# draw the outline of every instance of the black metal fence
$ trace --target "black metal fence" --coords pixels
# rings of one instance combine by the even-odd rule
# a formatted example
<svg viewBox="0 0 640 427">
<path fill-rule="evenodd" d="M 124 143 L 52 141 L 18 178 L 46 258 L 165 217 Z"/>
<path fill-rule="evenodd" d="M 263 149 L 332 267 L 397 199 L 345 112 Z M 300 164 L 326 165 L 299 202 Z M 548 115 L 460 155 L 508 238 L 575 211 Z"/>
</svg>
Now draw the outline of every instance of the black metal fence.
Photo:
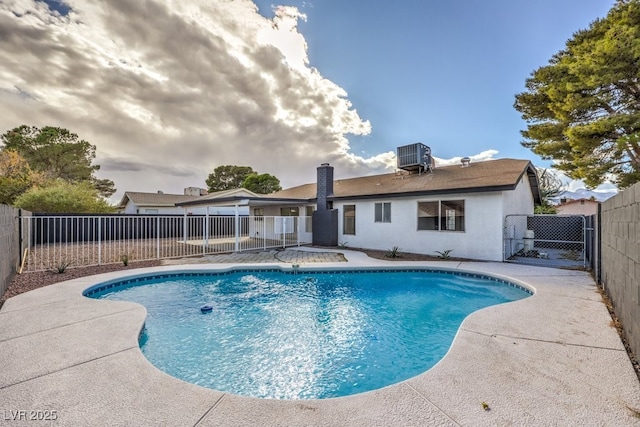
<svg viewBox="0 0 640 427">
<path fill-rule="evenodd" d="M 30 246 L 45 242 L 50 243 L 72 243 L 94 241 L 101 235 L 101 241 L 155 238 L 193 238 L 204 235 L 206 224 L 204 215 L 191 215 L 187 216 L 179 215 L 123 215 L 119 214 L 94 216 L 80 215 L 69 215 L 33 214 L 29 221 L 30 238 Z M 235 216 L 209 216 L 209 234 L 222 237 L 235 235 L 236 222 L 232 220 Z M 248 225 L 247 216 L 242 216 L 239 221 L 240 233 L 245 235 L 248 231 Z"/>
<path fill-rule="evenodd" d="M 18 219 L 20 241 L 23 248 L 20 252 L 26 254 L 20 271 L 54 270 L 71 266 L 82 266 L 112 263 L 204 255 L 252 250 L 263 250 L 274 247 L 285 247 L 311 243 L 312 232 L 306 232 L 310 219 L 306 217 L 220 216 L 186 215 L 36 215 Z"/>
</svg>

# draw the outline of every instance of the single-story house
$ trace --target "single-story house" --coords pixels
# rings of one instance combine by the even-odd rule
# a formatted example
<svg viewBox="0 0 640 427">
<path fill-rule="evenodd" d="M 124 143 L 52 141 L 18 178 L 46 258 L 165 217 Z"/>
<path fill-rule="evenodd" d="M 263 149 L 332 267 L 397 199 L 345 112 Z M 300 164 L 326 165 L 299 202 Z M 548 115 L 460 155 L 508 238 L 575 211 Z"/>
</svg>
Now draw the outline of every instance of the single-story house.
<svg viewBox="0 0 640 427">
<path fill-rule="evenodd" d="M 557 213 L 564 215 L 584 215 L 586 216 L 595 215 L 597 212 L 599 202 L 591 199 L 582 198 L 573 200 L 561 199 L 561 203 L 556 206 Z"/>
<path fill-rule="evenodd" d="M 159 191 L 157 193 L 135 192 L 127 191 L 123 196 L 118 206 L 118 212 L 125 214 L 147 214 L 170 215 L 205 215 L 208 208 L 203 205 L 194 206 L 186 209 L 177 205 L 180 203 L 197 200 L 206 200 L 209 202 L 219 198 L 239 195 L 253 197 L 258 197 L 258 195 L 246 189 L 238 189 L 226 190 L 213 193 L 207 193 L 206 190 L 195 187 L 186 187 L 183 194 L 169 194 Z M 221 206 L 213 208 L 209 208 L 209 215 L 235 215 L 235 209 L 228 206 Z M 248 215 L 248 208 L 245 207 L 240 210 L 240 215 Z"/>
<path fill-rule="evenodd" d="M 312 244 L 324 246 L 344 245 L 348 247 L 387 250 L 397 246 L 402 252 L 433 254 L 450 250 L 450 256 L 482 260 L 501 261 L 503 257 L 503 238 L 505 216 L 515 214 L 533 214 L 535 204 L 541 203 L 538 178 L 535 168 L 528 160 L 500 159 L 473 163 L 464 157 L 462 165 L 435 167 L 430 158 L 422 166 L 406 168 L 395 173 L 334 180 L 332 166 L 323 163 L 317 170 L 317 181 L 259 197 L 220 197 L 217 202 L 249 207 L 251 216 L 292 216 L 306 219 L 301 232 L 312 233 Z M 207 202 L 201 199 L 178 203 L 187 209 Z"/>
</svg>

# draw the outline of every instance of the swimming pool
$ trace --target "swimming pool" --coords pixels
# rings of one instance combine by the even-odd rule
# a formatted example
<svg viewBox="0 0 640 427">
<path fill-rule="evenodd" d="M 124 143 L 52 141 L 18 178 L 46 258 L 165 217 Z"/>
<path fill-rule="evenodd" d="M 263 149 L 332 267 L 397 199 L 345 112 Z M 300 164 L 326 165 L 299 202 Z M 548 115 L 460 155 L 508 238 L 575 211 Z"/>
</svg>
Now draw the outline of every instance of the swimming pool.
<svg viewBox="0 0 640 427">
<path fill-rule="evenodd" d="M 431 368 L 445 355 L 463 319 L 472 312 L 485 307 L 530 296 L 530 291 L 511 283 L 481 275 L 422 269 L 330 271 L 284 271 L 272 269 L 242 269 L 224 272 L 178 272 L 139 277 L 95 285 L 83 293 L 90 297 L 139 302 L 146 307 L 148 314 L 140 340 L 141 351 L 157 367 L 173 376 L 202 386 L 246 396 L 281 399 L 306 399 L 344 396 L 380 388 L 415 376 Z M 214 309 L 204 315 L 200 309 L 205 304 Z"/>
</svg>

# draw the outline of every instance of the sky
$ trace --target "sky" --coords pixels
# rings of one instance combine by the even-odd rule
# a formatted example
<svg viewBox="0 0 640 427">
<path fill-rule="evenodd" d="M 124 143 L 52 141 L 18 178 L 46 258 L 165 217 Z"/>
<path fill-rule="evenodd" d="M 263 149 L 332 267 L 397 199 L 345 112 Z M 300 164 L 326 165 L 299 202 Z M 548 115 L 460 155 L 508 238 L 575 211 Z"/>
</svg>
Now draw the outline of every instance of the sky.
<svg viewBox="0 0 640 427">
<path fill-rule="evenodd" d="M 447 1 L 405 0 L 390 3 L 367 0 L 255 0 L 108 0 L 0 0 L 0 134 L 22 125 L 64 127 L 97 147 L 98 177 L 113 179 L 118 190 L 111 200 L 118 201 L 126 191 L 182 193 L 184 187 L 206 187 L 205 179 L 219 165 L 251 166 L 256 172 L 274 174 L 285 188 L 315 181 L 317 165 L 331 163 L 337 179 L 395 171 L 395 148 L 419 142 L 430 146 L 437 165 L 456 163 L 465 155 L 476 161 L 499 158 L 530 159 L 535 166 L 551 166 L 520 144 L 526 123 L 513 107 L 516 93 L 524 91 L 526 78 L 564 47 L 571 35 L 607 13 L 615 0 L 451 0 Z M 564 179 L 569 190 L 579 189 L 583 183 Z"/>
</svg>

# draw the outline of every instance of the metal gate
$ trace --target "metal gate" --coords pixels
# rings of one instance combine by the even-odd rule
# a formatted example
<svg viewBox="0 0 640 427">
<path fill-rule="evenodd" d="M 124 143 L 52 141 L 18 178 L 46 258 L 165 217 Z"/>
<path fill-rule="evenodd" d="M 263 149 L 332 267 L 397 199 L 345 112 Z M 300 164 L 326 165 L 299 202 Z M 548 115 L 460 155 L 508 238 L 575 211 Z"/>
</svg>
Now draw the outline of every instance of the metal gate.
<svg viewBox="0 0 640 427">
<path fill-rule="evenodd" d="M 581 215 L 506 215 L 503 233 L 504 238 L 503 261 L 508 262 L 558 268 L 587 268 L 587 230 L 585 217 Z"/>
</svg>

